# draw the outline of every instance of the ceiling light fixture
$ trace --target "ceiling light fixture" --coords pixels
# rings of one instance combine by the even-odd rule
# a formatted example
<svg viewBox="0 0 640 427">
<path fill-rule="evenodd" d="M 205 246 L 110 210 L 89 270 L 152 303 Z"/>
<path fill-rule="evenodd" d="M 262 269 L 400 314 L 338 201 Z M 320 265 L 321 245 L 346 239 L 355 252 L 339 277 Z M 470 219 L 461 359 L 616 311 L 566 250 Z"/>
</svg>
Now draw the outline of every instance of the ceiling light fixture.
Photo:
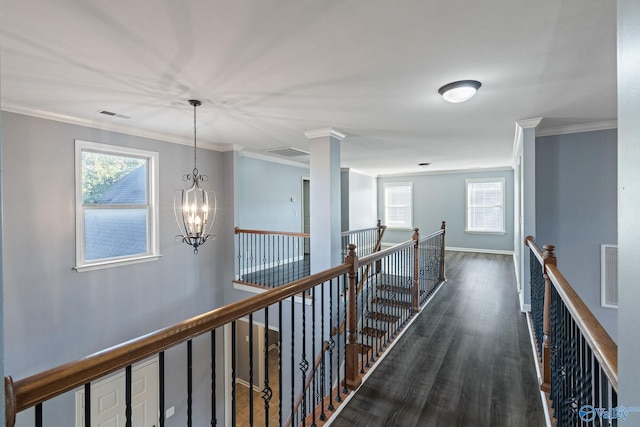
<svg viewBox="0 0 640 427">
<path fill-rule="evenodd" d="M 183 180 L 191 183 L 188 188 L 180 190 L 176 190 L 174 198 L 174 211 L 177 223 L 181 233 L 175 237 L 194 248 L 194 254 L 198 254 L 198 248 L 211 236 L 210 232 L 214 221 L 216 210 L 216 203 L 215 192 L 202 189 L 199 184 L 208 181 L 208 176 L 199 174 L 196 164 L 197 155 L 196 128 L 196 107 L 201 105 L 201 102 L 197 100 L 188 100 L 189 104 L 193 106 L 194 110 L 194 165 L 192 173 L 183 175 Z"/>
<path fill-rule="evenodd" d="M 474 80 L 462 80 L 446 84 L 437 91 L 446 101 L 453 103 L 460 103 L 468 100 L 475 95 L 476 91 L 481 87 L 481 82 Z"/>
</svg>

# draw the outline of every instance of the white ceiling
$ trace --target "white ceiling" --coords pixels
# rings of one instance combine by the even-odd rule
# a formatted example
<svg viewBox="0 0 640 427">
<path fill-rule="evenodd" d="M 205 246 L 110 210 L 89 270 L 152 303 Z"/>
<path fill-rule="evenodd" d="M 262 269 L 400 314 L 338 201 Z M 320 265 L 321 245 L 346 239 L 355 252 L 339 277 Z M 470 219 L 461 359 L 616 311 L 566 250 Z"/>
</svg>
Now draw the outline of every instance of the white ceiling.
<svg viewBox="0 0 640 427">
<path fill-rule="evenodd" d="M 194 97 L 204 102 L 198 109 L 198 145 L 227 149 L 233 146 L 257 153 L 280 147 L 309 148 L 303 131 L 332 127 L 348 135 L 342 144 L 342 165 L 374 175 L 423 171 L 418 162 L 431 162 L 430 171 L 511 166 L 515 121 L 544 116 L 539 128 L 551 133 L 558 128 L 590 123 L 609 128 L 616 118 L 616 8 L 614 0 L 220 0 L 3 0 L 1 14 L 1 93 L 2 109 L 188 143 L 192 142 L 192 108 L 186 101 Z M 448 104 L 436 92 L 442 84 L 461 79 L 476 79 L 484 84 L 476 96 L 465 104 Z M 98 114 L 103 109 L 131 117 L 126 119 Z"/>
</svg>

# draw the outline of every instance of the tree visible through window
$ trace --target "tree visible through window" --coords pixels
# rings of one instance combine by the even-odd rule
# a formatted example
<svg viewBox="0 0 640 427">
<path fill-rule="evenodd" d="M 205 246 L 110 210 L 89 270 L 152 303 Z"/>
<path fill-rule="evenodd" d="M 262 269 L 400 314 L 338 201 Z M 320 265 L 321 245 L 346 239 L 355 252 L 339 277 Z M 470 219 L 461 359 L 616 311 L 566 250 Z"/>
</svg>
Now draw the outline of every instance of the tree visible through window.
<svg viewBox="0 0 640 427">
<path fill-rule="evenodd" d="M 76 140 L 77 202 L 77 253 L 76 268 L 119 261 L 129 261 L 137 258 L 157 255 L 156 239 L 155 182 L 153 175 L 157 153 L 92 143 Z"/>
<path fill-rule="evenodd" d="M 412 228 L 412 183 L 384 183 L 385 225 L 391 228 Z"/>
<path fill-rule="evenodd" d="M 466 179 L 467 210 L 467 219 L 466 232 L 495 233 L 505 233 L 504 188 L 505 182 L 504 178 L 492 178 L 490 179 Z"/>
</svg>

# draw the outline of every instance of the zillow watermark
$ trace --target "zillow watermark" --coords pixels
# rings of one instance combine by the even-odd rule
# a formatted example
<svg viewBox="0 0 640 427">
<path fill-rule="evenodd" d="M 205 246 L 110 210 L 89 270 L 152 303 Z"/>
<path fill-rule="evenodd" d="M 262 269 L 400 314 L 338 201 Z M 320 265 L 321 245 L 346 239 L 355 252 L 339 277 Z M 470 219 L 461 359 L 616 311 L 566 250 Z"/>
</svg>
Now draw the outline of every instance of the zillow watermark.
<svg viewBox="0 0 640 427">
<path fill-rule="evenodd" d="M 633 412 L 640 412 L 640 406 L 636 406 L 630 407 L 620 406 L 612 408 L 600 408 L 589 405 L 585 405 L 580 408 L 579 415 L 582 420 L 588 422 L 593 421 L 597 417 L 603 420 L 620 420 L 621 422 L 625 422 L 629 414 Z"/>
</svg>

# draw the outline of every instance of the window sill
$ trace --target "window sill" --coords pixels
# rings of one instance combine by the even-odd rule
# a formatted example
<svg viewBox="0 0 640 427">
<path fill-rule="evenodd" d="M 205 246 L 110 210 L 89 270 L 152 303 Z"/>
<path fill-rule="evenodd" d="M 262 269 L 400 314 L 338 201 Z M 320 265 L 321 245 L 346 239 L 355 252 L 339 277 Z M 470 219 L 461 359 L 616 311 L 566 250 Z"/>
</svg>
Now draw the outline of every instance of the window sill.
<svg viewBox="0 0 640 427">
<path fill-rule="evenodd" d="M 73 269 L 79 272 L 83 272 L 120 266 L 140 263 L 158 260 L 162 255 L 147 255 L 133 258 L 122 259 L 92 263 L 88 263 L 80 266 L 75 266 Z"/>
<path fill-rule="evenodd" d="M 505 235 L 507 234 L 506 231 L 492 232 L 494 231 L 481 231 L 469 230 L 465 230 L 465 233 L 470 234 L 474 234 L 493 235 Z"/>
</svg>

